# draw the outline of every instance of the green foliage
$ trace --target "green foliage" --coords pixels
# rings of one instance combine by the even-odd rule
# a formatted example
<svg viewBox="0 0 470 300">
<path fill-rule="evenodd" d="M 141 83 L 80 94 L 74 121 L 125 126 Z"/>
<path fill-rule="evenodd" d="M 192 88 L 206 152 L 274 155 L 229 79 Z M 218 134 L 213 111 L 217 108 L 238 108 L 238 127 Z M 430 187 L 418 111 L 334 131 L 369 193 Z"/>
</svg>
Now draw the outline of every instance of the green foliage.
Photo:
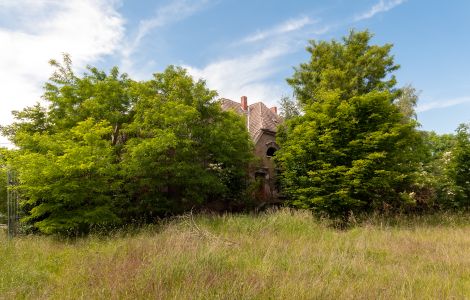
<svg viewBox="0 0 470 300">
<path fill-rule="evenodd" d="M 120 129 L 124 123 L 128 122 L 132 116 L 129 112 L 133 102 L 132 86 L 134 82 L 128 78 L 126 74 L 120 75 L 116 67 L 112 69 L 109 76 L 93 67 L 88 67 L 89 73 L 85 73 L 82 78 L 78 77 L 73 73 L 70 58 L 65 54 L 63 66 L 55 61 L 50 62 L 55 70 L 49 81 L 45 85 L 45 92 L 42 98 L 48 103 L 48 107 L 43 107 L 38 103 L 32 107 L 28 107 L 21 111 L 12 111 L 17 122 L 9 126 L 2 127 L 2 133 L 10 139 L 18 147 L 35 151 L 40 151 L 34 140 L 30 139 L 30 135 L 38 132 L 52 134 L 67 130 L 92 117 L 97 122 L 105 120 L 114 128 L 108 139 L 114 144 L 118 142 L 120 135 Z"/>
<path fill-rule="evenodd" d="M 35 133 L 31 138 L 41 150 L 36 152 L 23 150 L 13 162 L 14 168 L 18 171 L 21 184 L 20 189 L 23 200 L 21 205 L 28 210 L 29 214 L 23 221 L 31 223 L 44 233 L 71 233 L 88 231 L 92 225 L 100 225 L 118 222 L 118 218 L 112 211 L 112 201 L 114 178 L 117 166 L 113 162 L 114 157 L 112 148 L 109 142 L 103 139 L 111 134 L 112 129 L 106 121 L 96 122 L 91 118 L 79 123 L 68 131 L 51 134 Z"/>
<path fill-rule="evenodd" d="M 286 120 L 299 116 L 301 111 L 299 105 L 295 99 L 292 99 L 286 96 L 285 96 L 280 99 L 279 103 L 280 107 L 280 116 L 281 116 Z"/>
<path fill-rule="evenodd" d="M 6 223 L 7 207 L 7 177 L 6 158 L 8 150 L 4 148 L 0 148 L 0 224 L 2 224 Z"/>
<path fill-rule="evenodd" d="M 119 76 L 117 68 L 112 69 L 110 76 L 89 66 L 89 73 L 85 73 L 81 79 L 73 73 L 70 58 L 65 54 L 63 65 L 51 60 L 55 71 L 46 85 L 43 97 L 47 104 L 46 108 L 38 104 L 13 113 L 17 121 L 11 125 L 0 129 L 19 149 L 11 163 L 14 169 L 19 172 L 21 204 L 26 213 L 25 221 L 44 233 L 75 233 L 88 231 L 92 226 L 118 223 L 120 218 L 114 213 L 113 200 L 120 182 L 118 175 L 119 147 L 112 147 L 119 142 L 121 126 L 130 118 L 131 96 L 131 86 L 133 82 L 124 75 Z"/>
<path fill-rule="evenodd" d="M 453 202 L 455 192 L 455 185 L 452 180 L 448 175 L 449 166 L 452 150 L 455 144 L 455 136 L 451 134 L 446 134 L 440 135 L 433 132 L 428 132 L 424 131 L 420 133 L 423 141 L 422 146 L 415 154 L 419 159 L 421 163 L 414 177 L 414 182 L 413 193 L 418 205 L 422 208 L 449 208 L 449 204 Z"/>
<path fill-rule="evenodd" d="M 15 151 L 10 149 L 0 147 L 0 224 L 7 224 L 7 205 L 8 187 L 7 176 L 9 168 L 11 168 L 11 162 L 15 154 Z"/>
<path fill-rule="evenodd" d="M 383 46 L 368 45 L 372 36 L 368 31 L 360 32 L 351 31 L 348 37 L 343 38 L 343 42 L 331 41 L 310 41 L 310 46 L 306 49 L 311 55 L 310 62 L 301 64 L 295 71 L 293 77 L 286 80 L 293 88 L 298 101 L 303 105 L 308 105 L 316 101 L 322 101 L 325 92 L 337 92 L 340 99 L 347 99 L 374 91 L 390 91 L 396 83 L 395 76 L 386 77 L 400 67 L 393 62 L 393 56 L 390 55 L 391 43 Z"/>
<path fill-rule="evenodd" d="M 137 216 L 150 218 L 163 215 L 169 212 L 180 212 L 212 200 L 225 201 L 234 201 L 244 189 L 247 167 L 251 157 L 251 142 L 242 119 L 233 113 L 222 111 L 219 104 L 213 100 L 217 93 L 207 89 L 203 81 L 195 82 L 182 68 L 170 67 L 160 74 L 155 74 L 153 80 L 143 83 L 139 87 L 140 100 L 136 103 L 134 120 L 126 129 L 130 138 L 124 149 L 123 168 L 133 207 L 126 208 L 127 211 L 135 210 Z"/>
<path fill-rule="evenodd" d="M 470 124 L 461 124 L 456 131 L 456 141 L 452 153 L 449 166 L 449 176 L 455 184 L 455 198 L 453 204 L 457 208 L 470 207 Z"/>
<path fill-rule="evenodd" d="M 289 196 L 291 205 L 323 212 L 333 216 L 341 216 L 345 219 L 350 211 L 360 211 L 381 208 L 397 208 L 413 202 L 407 192 L 412 183 L 412 176 L 419 164 L 414 153 L 420 146 L 421 138 L 415 129 L 416 123 L 413 119 L 403 123 L 404 116 L 393 102 L 401 91 L 394 90 L 395 78 L 388 74 L 398 68 L 389 54 L 391 46 L 369 46 L 371 35 L 367 32 L 352 32 L 342 43 L 335 42 L 311 42 L 311 46 L 307 49 L 311 54 L 311 60 L 297 68 L 293 77 L 287 80 L 294 89 L 304 111 L 303 115 L 287 121 L 278 138 L 281 149 L 277 152 L 276 159 L 283 172 L 282 181 L 285 193 Z"/>
<path fill-rule="evenodd" d="M 423 164 L 417 177 L 417 182 L 421 192 L 426 191 L 425 195 L 428 199 L 428 202 L 437 208 L 446 209 L 464 209 L 470 207 L 470 171 L 470 133 L 468 124 L 461 124 L 456 131 L 456 134 L 447 134 L 439 135 L 433 132 L 423 132 L 423 136 L 428 154 L 422 160 Z"/>
<path fill-rule="evenodd" d="M 246 167 L 251 158 L 251 142 L 242 119 L 233 113 L 223 112 L 214 100 L 216 93 L 207 89 L 203 81 L 195 82 L 183 69 L 170 67 L 150 81 L 135 82 L 114 68 L 107 74 L 92 67 L 80 78 L 73 73 L 70 58 L 65 54 L 63 65 L 51 60 L 55 71 L 46 85 L 44 96 L 47 106 L 36 105 L 14 113 L 17 122 L 0 129 L 20 149 L 10 163 L 19 172 L 21 203 L 27 215 L 23 220 L 44 233 L 58 233 L 73 234 L 86 232 L 96 226 L 105 226 L 136 220 L 153 221 L 156 217 L 180 212 L 216 199 L 229 202 L 238 200 L 245 187 Z"/>
<path fill-rule="evenodd" d="M 400 89 L 400 95 L 395 101 L 395 103 L 406 120 L 417 120 L 417 115 L 415 110 L 418 100 L 418 94 L 415 88 L 414 89 L 410 84 Z"/>
<path fill-rule="evenodd" d="M 448 155 L 447 153 L 451 151 L 454 147 L 456 143 L 456 138 L 454 134 L 442 134 L 440 135 L 434 132 L 422 132 L 425 136 L 425 143 L 429 150 L 430 150 L 429 155 L 430 160 L 440 159 Z"/>
</svg>

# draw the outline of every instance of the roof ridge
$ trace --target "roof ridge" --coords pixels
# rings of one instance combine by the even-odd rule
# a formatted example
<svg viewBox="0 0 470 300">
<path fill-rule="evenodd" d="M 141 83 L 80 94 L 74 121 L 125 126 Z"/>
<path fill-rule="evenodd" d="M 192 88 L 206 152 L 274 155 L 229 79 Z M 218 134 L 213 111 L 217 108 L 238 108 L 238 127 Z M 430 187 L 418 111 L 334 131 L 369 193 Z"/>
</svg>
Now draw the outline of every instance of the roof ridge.
<svg viewBox="0 0 470 300">
<path fill-rule="evenodd" d="M 264 115 L 264 109 L 265 105 L 261 102 L 262 101 L 258 102 L 260 107 L 260 111 L 261 123 L 261 127 L 262 129 L 266 128 L 265 120 Z"/>
<path fill-rule="evenodd" d="M 225 98 L 220 98 L 219 101 L 230 101 L 234 103 L 235 103 L 242 105 L 240 103 L 231 99 Z"/>
<path fill-rule="evenodd" d="M 257 101 L 257 102 L 252 103 L 248 106 L 253 106 L 257 104 L 265 104 L 261 101 Z"/>
<path fill-rule="evenodd" d="M 278 124 L 282 122 L 282 118 L 272 111 L 264 102 L 260 101 L 255 102 L 248 105 L 248 110 L 243 110 L 241 102 L 237 102 L 227 98 L 219 98 L 220 102 L 224 110 L 233 109 L 238 114 L 247 116 L 246 121 L 246 125 L 249 132 L 252 137 L 255 141 L 262 131 L 266 130 L 276 132 L 276 128 Z"/>
</svg>

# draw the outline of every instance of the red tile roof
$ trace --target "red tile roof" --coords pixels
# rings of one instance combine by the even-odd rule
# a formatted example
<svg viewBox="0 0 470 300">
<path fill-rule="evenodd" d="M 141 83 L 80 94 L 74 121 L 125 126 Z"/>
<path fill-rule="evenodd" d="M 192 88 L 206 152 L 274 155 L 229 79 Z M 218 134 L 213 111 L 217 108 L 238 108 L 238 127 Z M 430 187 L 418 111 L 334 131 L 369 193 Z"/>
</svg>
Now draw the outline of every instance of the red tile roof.
<svg viewBox="0 0 470 300">
<path fill-rule="evenodd" d="M 264 131 L 269 131 L 275 133 L 279 124 L 282 123 L 283 119 L 268 108 L 265 104 L 261 102 L 257 102 L 249 105 L 247 111 L 243 110 L 240 102 L 236 102 L 232 100 L 224 98 L 220 99 L 221 106 L 223 110 L 232 110 L 241 115 L 246 115 L 247 127 L 252 138 L 255 144 Z"/>
</svg>

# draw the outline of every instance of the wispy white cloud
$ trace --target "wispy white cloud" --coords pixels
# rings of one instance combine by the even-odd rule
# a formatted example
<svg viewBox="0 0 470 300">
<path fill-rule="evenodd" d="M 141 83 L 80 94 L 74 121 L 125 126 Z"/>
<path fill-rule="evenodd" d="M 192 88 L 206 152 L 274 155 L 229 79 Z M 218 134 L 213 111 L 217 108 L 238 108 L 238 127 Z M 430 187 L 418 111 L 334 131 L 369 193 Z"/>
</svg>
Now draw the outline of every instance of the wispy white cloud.
<svg viewBox="0 0 470 300">
<path fill-rule="evenodd" d="M 419 104 L 416 110 L 418 112 L 423 112 L 431 110 L 445 108 L 459 105 L 463 104 L 470 103 L 470 97 L 458 97 L 460 98 L 456 98 L 438 101 L 429 102 L 421 104 Z"/>
<path fill-rule="evenodd" d="M 159 7 L 155 12 L 154 17 L 140 21 L 137 32 L 134 37 L 129 40 L 124 46 L 122 50 L 122 64 L 125 69 L 131 69 L 132 65 L 132 56 L 139 48 L 143 39 L 154 30 L 177 22 L 189 17 L 206 8 L 213 2 L 210 0 L 174 0 L 165 6 Z"/>
<path fill-rule="evenodd" d="M 256 32 L 248 36 L 241 40 L 241 43 L 249 43 L 256 42 L 279 35 L 299 30 L 305 27 L 305 26 L 313 24 L 319 22 L 316 20 L 312 20 L 310 17 L 306 16 L 300 18 L 290 19 L 272 28 L 265 30 Z"/>
<path fill-rule="evenodd" d="M 260 101 L 275 104 L 285 92 L 282 87 L 269 83 L 270 77 L 279 71 L 275 63 L 278 59 L 292 51 L 288 44 L 279 43 L 266 48 L 261 51 L 233 58 L 217 61 L 209 64 L 203 68 L 197 68 L 189 66 L 184 66 L 193 77 L 206 80 L 209 88 L 215 89 L 219 92 L 220 96 L 232 99 L 237 99 L 242 95 L 246 95 L 254 101 Z"/>
<path fill-rule="evenodd" d="M 377 14 L 380 13 L 388 11 L 401 4 L 405 2 L 407 0 L 380 0 L 380 1 L 369 9 L 369 10 L 362 14 L 355 17 L 354 19 L 355 21 L 359 21 L 371 18 Z"/>
<path fill-rule="evenodd" d="M 2 85 L 2 91 L 0 95 L 0 124 L 6 124 L 12 122 L 11 110 L 19 110 L 39 100 L 42 93 L 42 86 L 52 72 L 47 62 L 52 58 L 60 58 L 61 53 L 70 53 L 76 66 L 84 66 L 116 51 L 122 39 L 124 32 L 124 20 L 116 10 L 117 2 L 113 0 L 38 0 L 12 1 L 0 0 L 0 15 L 5 16 L 15 16 L 16 23 L 10 27 L 0 27 L 0 81 Z"/>
<path fill-rule="evenodd" d="M 282 96 L 288 93 L 288 88 L 280 83 L 274 83 L 273 78 L 282 70 L 279 66 L 287 67 L 280 62 L 288 55 L 301 49 L 305 46 L 305 41 L 313 36 L 324 34 L 329 30 L 327 26 L 321 25 L 319 21 L 308 17 L 300 17 L 295 19 L 290 19 L 265 30 L 252 33 L 232 44 L 231 47 L 249 43 L 256 45 L 256 47 L 241 47 L 237 55 L 214 61 L 201 68 L 185 65 L 188 72 L 195 77 L 206 80 L 208 87 L 217 90 L 222 98 L 238 99 L 242 95 L 248 96 L 251 101 L 262 101 L 274 106 Z"/>
</svg>

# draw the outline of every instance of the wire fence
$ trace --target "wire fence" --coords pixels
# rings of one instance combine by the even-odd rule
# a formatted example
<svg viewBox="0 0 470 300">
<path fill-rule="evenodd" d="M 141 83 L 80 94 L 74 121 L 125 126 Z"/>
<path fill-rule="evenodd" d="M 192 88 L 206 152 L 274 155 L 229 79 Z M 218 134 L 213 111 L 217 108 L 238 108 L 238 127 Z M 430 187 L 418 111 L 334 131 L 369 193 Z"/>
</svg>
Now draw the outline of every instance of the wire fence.
<svg viewBox="0 0 470 300">
<path fill-rule="evenodd" d="M 17 188 L 18 183 L 17 176 L 16 172 L 12 170 L 8 170 L 7 173 L 7 226 L 8 234 L 9 238 L 13 238 L 18 232 L 19 216 L 19 198 Z"/>
</svg>

